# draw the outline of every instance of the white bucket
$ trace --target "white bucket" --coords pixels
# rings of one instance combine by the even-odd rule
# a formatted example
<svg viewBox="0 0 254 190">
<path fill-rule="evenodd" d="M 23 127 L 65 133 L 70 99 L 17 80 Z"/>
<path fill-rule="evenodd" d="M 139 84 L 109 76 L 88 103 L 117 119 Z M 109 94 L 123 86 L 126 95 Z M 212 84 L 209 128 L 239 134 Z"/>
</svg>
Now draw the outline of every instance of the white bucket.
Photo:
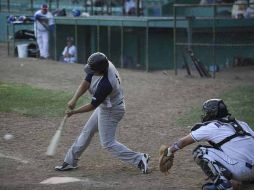
<svg viewBox="0 0 254 190">
<path fill-rule="evenodd" d="M 19 44 L 21 45 L 17 45 L 18 53 L 18 57 L 21 58 L 26 58 L 28 55 L 28 44 Z"/>
</svg>

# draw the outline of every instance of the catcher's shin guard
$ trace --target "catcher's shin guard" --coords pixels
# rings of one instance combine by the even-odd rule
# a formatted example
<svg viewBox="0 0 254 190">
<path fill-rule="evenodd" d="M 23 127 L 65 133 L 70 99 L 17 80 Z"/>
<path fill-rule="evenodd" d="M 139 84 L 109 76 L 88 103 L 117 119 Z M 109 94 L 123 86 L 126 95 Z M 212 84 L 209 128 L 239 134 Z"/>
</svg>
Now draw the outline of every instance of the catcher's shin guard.
<svg viewBox="0 0 254 190">
<path fill-rule="evenodd" d="M 207 176 L 216 183 L 219 180 L 230 180 L 232 177 L 232 173 L 225 167 L 222 164 L 215 160 L 210 159 L 208 155 L 208 148 L 202 146 L 198 146 L 193 152 L 194 161 L 198 164 Z"/>
</svg>

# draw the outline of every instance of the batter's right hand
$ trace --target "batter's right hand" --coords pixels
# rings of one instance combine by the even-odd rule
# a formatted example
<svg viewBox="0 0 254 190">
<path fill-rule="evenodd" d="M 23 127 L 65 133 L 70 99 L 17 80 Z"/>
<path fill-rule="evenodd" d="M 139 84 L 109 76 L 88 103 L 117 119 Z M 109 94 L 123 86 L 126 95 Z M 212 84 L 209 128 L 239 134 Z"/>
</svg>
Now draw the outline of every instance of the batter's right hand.
<svg viewBox="0 0 254 190">
<path fill-rule="evenodd" d="M 72 110 L 74 109 L 76 105 L 76 101 L 72 99 L 68 102 L 68 107 L 71 111 Z"/>
</svg>

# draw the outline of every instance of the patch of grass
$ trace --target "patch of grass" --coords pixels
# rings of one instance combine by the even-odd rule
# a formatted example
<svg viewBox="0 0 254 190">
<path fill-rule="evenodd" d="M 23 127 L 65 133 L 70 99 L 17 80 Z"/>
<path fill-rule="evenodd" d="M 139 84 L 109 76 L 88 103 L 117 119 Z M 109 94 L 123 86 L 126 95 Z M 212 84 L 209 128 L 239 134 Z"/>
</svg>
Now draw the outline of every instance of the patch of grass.
<svg viewBox="0 0 254 190">
<path fill-rule="evenodd" d="M 243 87 L 238 87 L 234 89 L 227 92 L 225 92 L 218 97 L 222 99 L 223 99 L 225 103 L 228 107 L 230 113 L 235 117 L 240 120 L 242 120 L 248 123 L 253 130 L 254 128 L 254 108 L 253 110 L 254 104 L 254 86 L 245 86 Z M 191 109 L 189 113 L 187 113 L 185 117 L 180 118 L 177 120 L 177 124 L 183 126 L 194 125 L 192 124 L 200 122 L 200 117 L 202 113 L 201 106 L 201 105 Z"/>
<path fill-rule="evenodd" d="M 27 85 L 11 84 L 5 84 L 0 82 L 0 112 L 15 112 L 24 115 L 32 117 L 58 117 L 63 116 L 66 108 L 67 102 L 69 101 L 73 94 L 65 92 L 41 89 L 33 87 Z M 85 103 L 89 102 L 89 97 L 83 97 L 78 101 L 78 106 Z"/>
<path fill-rule="evenodd" d="M 183 127 L 191 126 L 196 123 L 199 123 L 201 119 L 201 115 L 202 113 L 200 105 L 199 107 L 194 107 L 190 109 L 191 110 L 186 112 L 184 116 L 177 119 L 177 121 L 176 121 L 178 126 L 185 126 Z"/>
</svg>

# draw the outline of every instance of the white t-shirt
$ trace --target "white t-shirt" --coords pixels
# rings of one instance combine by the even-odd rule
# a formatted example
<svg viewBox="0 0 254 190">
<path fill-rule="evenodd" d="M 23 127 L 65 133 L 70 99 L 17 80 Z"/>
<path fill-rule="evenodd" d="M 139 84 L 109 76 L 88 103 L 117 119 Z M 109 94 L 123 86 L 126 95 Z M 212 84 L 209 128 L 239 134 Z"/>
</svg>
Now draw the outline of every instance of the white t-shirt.
<svg viewBox="0 0 254 190">
<path fill-rule="evenodd" d="M 43 18 L 44 16 L 47 21 L 48 19 L 48 26 L 54 25 L 54 21 L 52 13 L 48 12 L 45 14 L 43 14 L 41 10 L 37 10 L 39 11 L 35 12 L 34 17 L 36 18 L 38 15 Z M 35 18 L 34 27 L 34 31 L 46 32 L 48 30 L 36 19 Z"/>
<path fill-rule="evenodd" d="M 248 7 L 244 14 L 244 17 L 247 18 L 254 18 L 254 8 L 252 7 Z"/>
<path fill-rule="evenodd" d="M 73 56 L 71 57 L 66 57 L 65 56 L 64 61 L 68 63 L 73 63 L 77 62 L 77 50 L 75 46 L 73 44 L 70 48 L 69 46 L 69 50 L 67 46 L 65 47 L 63 53 L 62 51 L 62 55 L 65 55 L 67 52 L 67 50 L 69 54 Z"/>
<path fill-rule="evenodd" d="M 238 122 L 246 132 L 250 133 L 252 136 L 237 137 L 232 139 L 220 147 L 223 152 L 230 157 L 237 160 L 250 163 L 250 164 L 254 165 L 254 133 L 250 128 L 247 123 L 239 121 Z M 227 137 L 232 135 L 236 133 L 235 132 L 234 127 L 229 124 L 214 121 L 204 126 L 203 126 L 196 130 L 191 132 L 190 134 L 194 140 L 198 142 L 201 141 L 211 141 L 215 143 L 219 143 Z"/>
<path fill-rule="evenodd" d="M 131 9 L 136 7 L 136 3 L 132 0 L 128 1 L 126 1 L 125 4 L 125 10 L 127 14 Z"/>
</svg>

